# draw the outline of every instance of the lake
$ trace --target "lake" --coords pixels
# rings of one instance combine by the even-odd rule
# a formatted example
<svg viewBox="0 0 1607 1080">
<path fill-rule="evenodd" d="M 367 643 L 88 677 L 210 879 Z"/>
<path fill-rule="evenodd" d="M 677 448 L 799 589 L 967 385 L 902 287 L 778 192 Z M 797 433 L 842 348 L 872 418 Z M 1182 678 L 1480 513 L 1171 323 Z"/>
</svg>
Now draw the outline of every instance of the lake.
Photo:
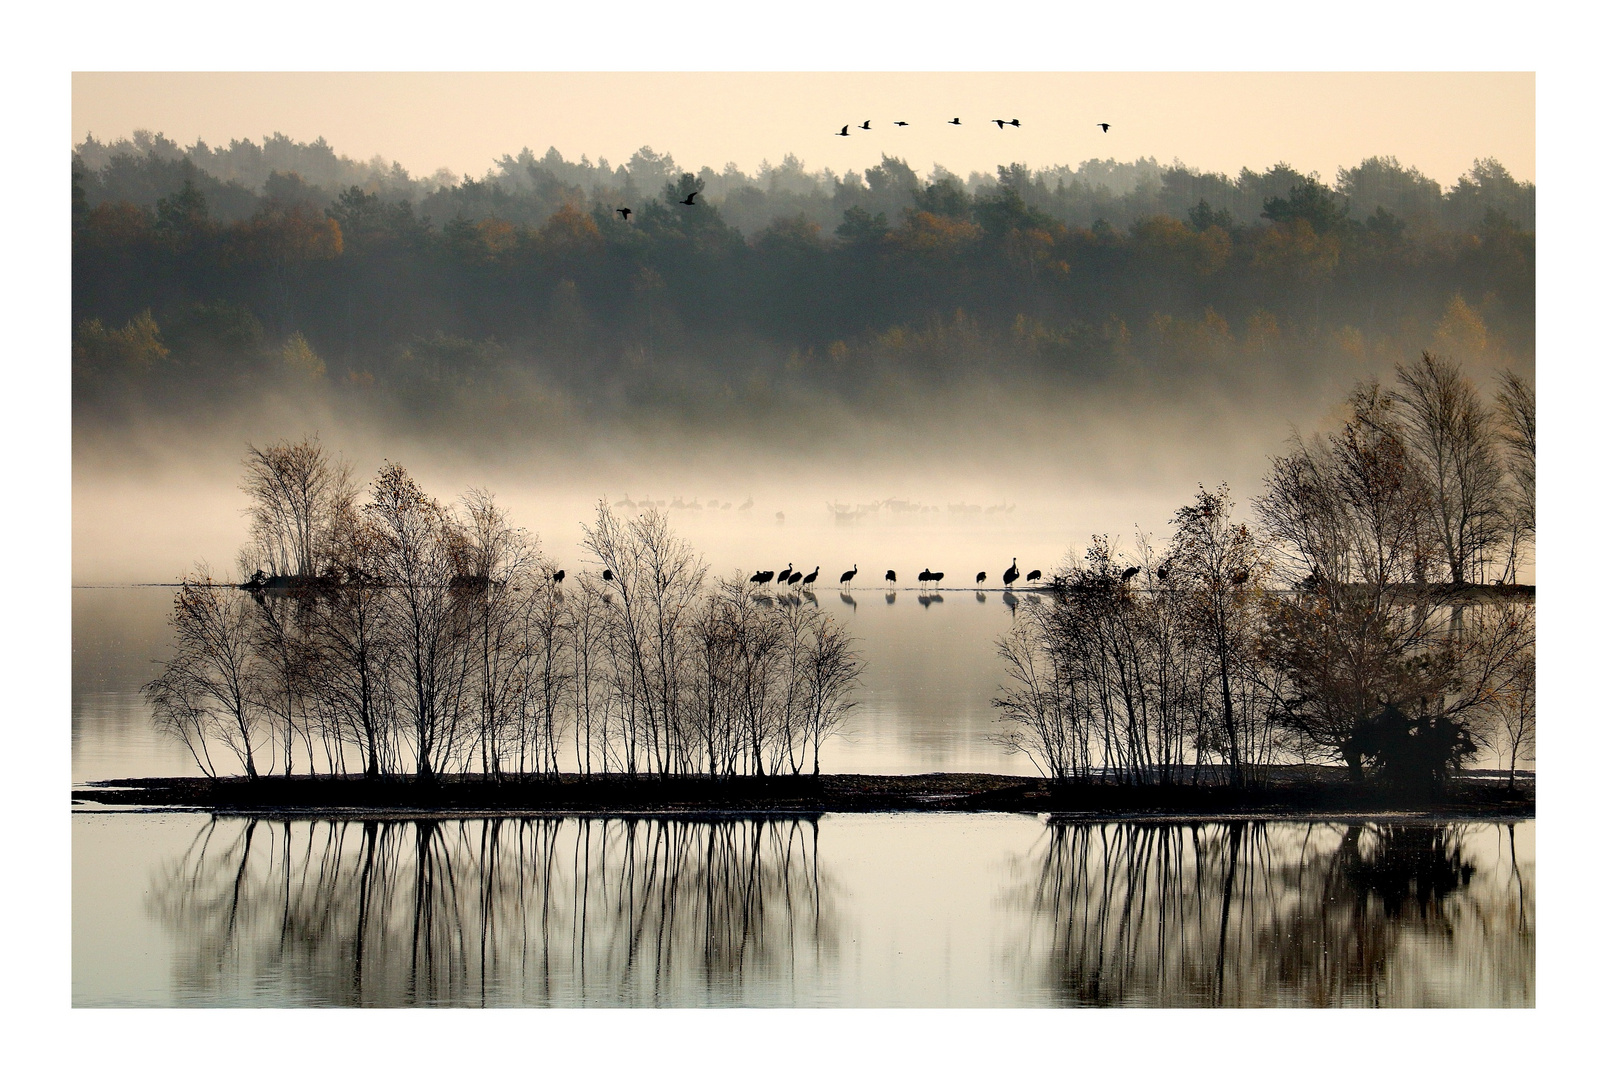
<svg viewBox="0 0 1607 1080">
<path fill-rule="evenodd" d="M 1020 814 L 888 814 L 777 818 L 284 819 L 92 811 L 73 814 L 73 1000 L 75 1005 L 1000 1006 L 1533 1006 L 1534 992 L 1534 822 L 1313 821 L 1071 822 Z M 949 591 L 939 601 L 863 587 L 850 596 L 823 590 L 815 599 L 851 626 L 868 663 L 858 712 L 824 755 L 824 769 L 841 772 L 1034 771 L 990 740 L 1000 672 L 992 642 L 1013 617 L 1001 594 Z M 195 774 L 189 755 L 154 732 L 138 689 L 166 654 L 170 588 L 82 588 L 73 590 L 72 779 Z"/>
<path fill-rule="evenodd" d="M 1531 1006 L 1535 998 L 1533 823 L 1061 822 L 1017 814 L 881 814 L 762 819 L 545 818 L 276 820 L 187 813 L 77 813 L 73 822 L 73 1003 L 78 1006 L 495 1006 Z"/>
</svg>

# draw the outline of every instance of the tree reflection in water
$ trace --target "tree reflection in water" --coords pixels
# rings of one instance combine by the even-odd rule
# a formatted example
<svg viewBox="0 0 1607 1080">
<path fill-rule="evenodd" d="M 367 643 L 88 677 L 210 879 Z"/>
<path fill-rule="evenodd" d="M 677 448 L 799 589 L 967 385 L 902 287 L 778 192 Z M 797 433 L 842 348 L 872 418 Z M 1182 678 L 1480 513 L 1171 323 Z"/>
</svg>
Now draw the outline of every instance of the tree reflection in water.
<svg viewBox="0 0 1607 1080">
<path fill-rule="evenodd" d="M 214 818 L 201 828 L 185 855 L 157 873 L 150 905 L 179 943 L 175 982 L 183 999 L 211 1003 L 234 983 L 297 1005 L 718 1004 L 734 1001 L 790 1003 L 794 984 L 814 978 L 837 953 L 832 890 L 818 866 L 818 823 L 810 818 L 739 820 L 533 818 L 303 821 Z"/>
<path fill-rule="evenodd" d="M 1067 1005 L 1267 1006 L 1402 1005 L 1532 1005 L 1534 999 L 1533 856 L 1519 864 L 1511 825 L 1364 824 L 1354 825 L 1255 822 L 1075 824 L 1053 820 L 1011 899 L 1028 913 L 1032 926 L 1018 976 Z"/>
</svg>

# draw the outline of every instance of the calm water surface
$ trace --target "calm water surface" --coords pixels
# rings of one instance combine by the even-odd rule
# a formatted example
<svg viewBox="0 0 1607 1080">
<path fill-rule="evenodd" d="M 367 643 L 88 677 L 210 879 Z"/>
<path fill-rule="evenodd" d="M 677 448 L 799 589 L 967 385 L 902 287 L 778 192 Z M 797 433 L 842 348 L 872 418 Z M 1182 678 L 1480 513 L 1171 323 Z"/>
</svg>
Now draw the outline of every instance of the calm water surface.
<svg viewBox="0 0 1607 1080">
<path fill-rule="evenodd" d="M 271 820 L 184 813 L 75 813 L 73 819 L 73 998 L 76 1005 L 629 1005 L 633 1006 L 1532 1005 L 1534 1000 L 1534 824 L 1304 823 L 1069 824 L 1021 815 L 835 815 L 798 819 Z M 853 628 L 868 664 L 858 709 L 845 735 L 828 744 L 823 768 L 838 772 L 1033 771 L 990 741 L 999 674 L 992 643 L 1012 614 L 999 593 L 943 592 L 941 601 L 865 587 L 850 595 L 823 590 L 816 599 Z M 156 734 L 138 690 L 167 654 L 168 588 L 73 590 L 72 776 L 78 780 L 196 773 L 186 752 Z"/>
<path fill-rule="evenodd" d="M 78 813 L 74 817 L 73 1001 L 77 1005 L 1009 1006 L 1526 1006 L 1534 1002 L 1533 824 L 1299 823 L 1072 824 L 1013 815 L 826 815 L 816 819 L 623 819 L 273 820 L 189 814 Z"/>
</svg>

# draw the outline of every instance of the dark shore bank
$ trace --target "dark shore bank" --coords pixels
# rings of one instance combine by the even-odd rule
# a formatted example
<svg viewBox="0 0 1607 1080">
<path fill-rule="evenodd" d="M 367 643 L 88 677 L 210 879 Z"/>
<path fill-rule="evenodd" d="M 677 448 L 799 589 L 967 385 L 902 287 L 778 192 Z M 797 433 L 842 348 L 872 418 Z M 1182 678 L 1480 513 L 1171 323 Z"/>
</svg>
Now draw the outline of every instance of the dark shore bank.
<svg viewBox="0 0 1607 1080">
<path fill-rule="evenodd" d="M 406 778 L 365 779 L 361 777 L 147 778 L 103 781 L 74 788 L 73 803 L 256 812 L 445 812 L 605 814 L 618 813 L 841 813 L 901 811 L 997 811 L 1088 815 L 1155 816 L 1242 814 L 1288 816 L 1406 813 L 1478 817 L 1531 817 L 1535 811 L 1534 778 L 1521 776 L 1514 791 L 1493 775 L 1457 777 L 1436 795 L 1351 782 L 1335 768 L 1290 767 L 1271 770 L 1262 782 L 1239 790 L 1219 783 L 1131 784 L 1096 782 L 1057 784 L 1038 778 L 983 774 L 869 775 L 856 774 L 730 778 L 570 775 L 490 779 L 479 775 L 442 777 L 429 782 Z"/>
</svg>

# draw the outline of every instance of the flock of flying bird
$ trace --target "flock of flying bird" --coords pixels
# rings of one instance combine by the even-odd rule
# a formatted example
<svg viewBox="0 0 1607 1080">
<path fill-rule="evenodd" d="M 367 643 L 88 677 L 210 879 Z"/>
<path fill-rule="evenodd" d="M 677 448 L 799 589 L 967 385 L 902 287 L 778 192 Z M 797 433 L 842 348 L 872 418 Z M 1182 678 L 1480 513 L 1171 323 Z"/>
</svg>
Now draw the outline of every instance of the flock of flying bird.
<svg viewBox="0 0 1607 1080">
<path fill-rule="evenodd" d="M 851 134 L 850 127 L 865 131 L 871 131 L 871 121 L 868 119 L 858 125 L 845 124 L 835 135 L 848 138 Z M 991 120 L 1001 131 L 1008 126 L 1019 129 L 1022 125 L 1019 119 L 1013 118 L 1009 120 L 996 119 Z M 678 205 L 689 206 L 699 205 L 695 202 L 699 192 L 691 191 L 685 198 L 678 201 Z M 633 211 L 628 207 L 620 207 L 615 210 L 627 224 Z M 1108 133 L 1112 125 L 1106 121 L 1094 124 L 1104 133 Z M 912 126 L 906 120 L 892 121 L 894 127 L 905 127 Z M 961 126 L 961 119 L 957 116 L 945 122 L 952 126 Z"/>
</svg>

